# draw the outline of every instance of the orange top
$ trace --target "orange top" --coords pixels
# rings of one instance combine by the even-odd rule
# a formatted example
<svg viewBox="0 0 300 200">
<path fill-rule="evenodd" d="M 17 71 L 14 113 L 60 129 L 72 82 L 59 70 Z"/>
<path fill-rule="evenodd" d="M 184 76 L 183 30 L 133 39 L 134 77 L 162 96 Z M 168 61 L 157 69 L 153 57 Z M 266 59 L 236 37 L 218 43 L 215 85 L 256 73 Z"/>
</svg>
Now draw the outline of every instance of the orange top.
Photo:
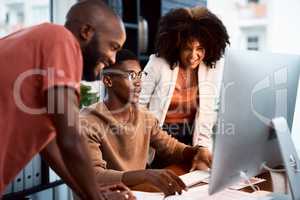
<svg viewBox="0 0 300 200">
<path fill-rule="evenodd" d="M 42 150 L 55 136 L 55 129 L 47 114 L 44 99 L 44 92 L 49 88 L 58 85 L 66 86 L 74 88 L 79 95 L 79 83 L 81 79 L 82 71 L 82 58 L 80 46 L 73 34 L 62 26 L 46 23 L 18 31 L 0 39 L 0 64 L 1 68 L 0 79 L 0 89 L 1 93 L 0 98 L 0 131 L 0 198 L 6 186 L 17 174 L 32 158 L 35 154 Z"/>
<path fill-rule="evenodd" d="M 182 71 L 184 70 L 179 69 L 179 74 L 177 78 L 175 89 L 173 94 L 169 108 L 166 116 L 165 123 L 176 123 L 193 122 L 197 110 L 198 104 L 198 88 L 197 84 L 191 84 L 186 87 L 184 86 L 187 85 L 188 78 L 187 74 Z"/>
</svg>

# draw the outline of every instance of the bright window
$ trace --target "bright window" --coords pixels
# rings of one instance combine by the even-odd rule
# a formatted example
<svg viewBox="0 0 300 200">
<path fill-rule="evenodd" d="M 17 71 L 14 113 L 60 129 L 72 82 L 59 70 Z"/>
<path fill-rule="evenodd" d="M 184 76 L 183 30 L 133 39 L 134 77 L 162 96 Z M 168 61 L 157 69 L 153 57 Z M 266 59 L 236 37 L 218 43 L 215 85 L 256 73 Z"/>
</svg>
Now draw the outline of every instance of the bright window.
<svg viewBox="0 0 300 200">
<path fill-rule="evenodd" d="M 10 33 L 18 30 L 25 27 L 44 22 L 50 22 L 50 0 L 0 0 L 0 38 Z"/>
<path fill-rule="evenodd" d="M 258 51 L 259 49 L 259 37 L 257 36 L 249 36 L 247 39 L 247 49 L 250 50 L 254 50 Z"/>
</svg>

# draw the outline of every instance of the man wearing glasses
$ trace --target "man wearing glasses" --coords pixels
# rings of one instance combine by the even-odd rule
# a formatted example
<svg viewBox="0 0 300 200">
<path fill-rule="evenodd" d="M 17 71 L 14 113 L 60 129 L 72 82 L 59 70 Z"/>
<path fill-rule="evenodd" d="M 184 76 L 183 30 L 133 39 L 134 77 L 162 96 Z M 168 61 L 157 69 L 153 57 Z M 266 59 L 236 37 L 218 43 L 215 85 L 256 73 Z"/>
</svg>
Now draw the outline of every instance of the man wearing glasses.
<svg viewBox="0 0 300 200">
<path fill-rule="evenodd" d="M 92 164 L 96 172 L 96 178 L 99 183 L 121 182 L 130 187 L 145 183 L 149 183 L 158 188 L 167 195 L 175 194 L 176 192 L 180 194 L 186 187 L 182 181 L 172 172 L 168 170 L 163 170 L 145 169 L 150 146 L 154 148 L 159 156 L 169 163 L 174 163 L 183 162 L 190 163 L 194 169 L 206 169 L 211 166 L 211 161 L 203 159 L 205 151 L 200 147 L 191 147 L 179 142 L 167 134 L 159 127 L 159 123 L 148 111 L 143 108 L 138 106 L 139 96 L 141 89 L 141 76 L 144 75 L 137 58 L 133 53 L 127 50 L 120 50 L 116 56 L 116 63 L 109 66 L 103 70 L 102 77 L 103 82 L 107 91 L 107 96 L 103 103 L 97 103 L 85 109 L 81 112 L 81 132 L 87 140 L 89 151 L 92 158 Z"/>
</svg>

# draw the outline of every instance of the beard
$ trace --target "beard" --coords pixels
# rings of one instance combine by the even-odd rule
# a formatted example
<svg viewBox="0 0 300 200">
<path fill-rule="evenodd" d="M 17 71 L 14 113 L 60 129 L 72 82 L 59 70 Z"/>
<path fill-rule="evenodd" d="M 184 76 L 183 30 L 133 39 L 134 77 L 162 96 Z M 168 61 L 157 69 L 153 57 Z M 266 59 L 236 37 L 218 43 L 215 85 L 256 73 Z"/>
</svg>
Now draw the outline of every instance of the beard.
<svg viewBox="0 0 300 200">
<path fill-rule="evenodd" d="M 96 78 L 95 73 L 94 69 L 95 71 L 96 62 L 92 62 L 90 59 L 86 58 L 87 59 L 83 59 L 83 69 L 82 80 L 90 81 L 94 81 L 97 80 L 97 76 Z"/>
<path fill-rule="evenodd" d="M 95 73 L 95 68 L 100 57 L 101 57 L 101 53 L 96 50 L 99 49 L 99 43 L 95 35 L 83 51 L 82 53 L 83 55 L 83 69 L 82 80 L 91 81 L 93 81 L 99 79 L 99 76 L 96 76 Z"/>
</svg>

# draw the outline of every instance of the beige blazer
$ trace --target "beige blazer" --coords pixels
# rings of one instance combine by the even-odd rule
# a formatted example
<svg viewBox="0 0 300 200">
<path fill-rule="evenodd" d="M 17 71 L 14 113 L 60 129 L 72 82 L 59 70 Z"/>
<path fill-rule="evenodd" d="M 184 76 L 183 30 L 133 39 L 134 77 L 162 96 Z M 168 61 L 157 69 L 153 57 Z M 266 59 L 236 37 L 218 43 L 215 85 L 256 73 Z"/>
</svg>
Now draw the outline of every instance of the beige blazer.
<svg viewBox="0 0 300 200">
<path fill-rule="evenodd" d="M 157 119 L 158 119 L 161 127 L 163 125 L 174 91 L 179 69 L 177 67 L 173 70 L 171 70 L 169 65 L 166 60 L 155 55 L 151 55 L 149 60 L 144 70 L 146 75 L 142 77 L 142 90 L 139 101 L 140 105 L 147 106 Z M 199 145 L 207 147 L 211 149 L 212 144 L 211 140 L 212 128 L 216 122 L 219 97 L 223 70 L 223 59 L 217 63 L 216 68 L 212 69 L 207 68 L 205 64 L 201 63 L 198 69 L 199 106 L 196 115 L 194 123 L 195 127 L 193 134 L 193 145 Z"/>
</svg>

